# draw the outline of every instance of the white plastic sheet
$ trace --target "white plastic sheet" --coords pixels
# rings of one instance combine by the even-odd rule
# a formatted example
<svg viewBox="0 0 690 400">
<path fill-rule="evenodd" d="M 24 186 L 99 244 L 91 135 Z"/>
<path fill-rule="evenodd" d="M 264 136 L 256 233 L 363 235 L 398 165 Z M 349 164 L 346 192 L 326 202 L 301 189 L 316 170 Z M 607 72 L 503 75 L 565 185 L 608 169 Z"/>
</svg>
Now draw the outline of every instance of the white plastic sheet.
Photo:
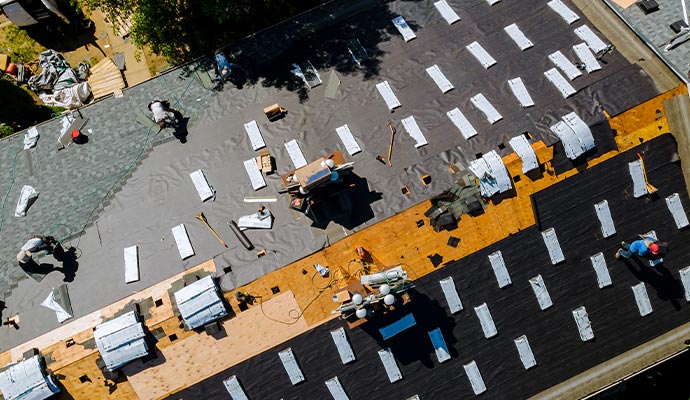
<svg viewBox="0 0 690 400">
<path fill-rule="evenodd" d="M 30 204 L 33 200 L 37 198 L 39 193 L 33 187 L 28 185 L 24 185 L 20 194 L 16 208 L 15 213 L 15 217 L 22 217 L 26 216 L 26 212 Z"/>
<path fill-rule="evenodd" d="M 61 323 L 73 317 L 73 316 L 66 311 L 55 299 L 55 293 L 53 289 L 48 296 L 41 304 L 41 305 L 54 311 L 55 311 L 57 318 L 59 323 Z"/>
<path fill-rule="evenodd" d="M 62 107 L 71 109 L 75 109 L 84 105 L 91 92 L 91 89 L 87 82 L 82 82 L 72 86 L 58 90 L 54 90 L 52 94 L 45 93 L 45 92 L 39 94 L 39 96 L 46 105 Z"/>
<path fill-rule="evenodd" d="M 25 134 L 24 139 L 24 149 L 27 150 L 35 146 L 37 142 L 39 137 L 39 133 L 36 127 L 30 127 Z"/>
</svg>

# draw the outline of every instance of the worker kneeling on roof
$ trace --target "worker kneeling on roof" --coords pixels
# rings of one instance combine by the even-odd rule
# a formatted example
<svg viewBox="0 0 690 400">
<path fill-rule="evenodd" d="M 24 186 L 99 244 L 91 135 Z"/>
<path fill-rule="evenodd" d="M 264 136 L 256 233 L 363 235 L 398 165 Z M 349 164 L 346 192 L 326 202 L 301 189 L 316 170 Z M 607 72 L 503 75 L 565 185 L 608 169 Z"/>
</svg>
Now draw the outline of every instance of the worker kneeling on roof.
<svg viewBox="0 0 690 400">
<path fill-rule="evenodd" d="M 631 242 L 633 243 L 622 242 L 621 247 L 614 256 L 618 259 L 622 256 L 627 259 L 631 258 L 634 255 L 642 257 L 649 257 L 658 255 L 660 252 L 660 247 L 654 240 L 648 239 L 641 239 Z"/>
<path fill-rule="evenodd" d="M 161 129 L 165 128 L 169 126 L 176 126 L 181 115 L 177 110 L 170 108 L 170 103 L 167 99 L 162 101 L 156 99 L 149 103 L 148 106 L 149 110 L 153 112 L 153 118 L 156 123 Z"/>
<path fill-rule="evenodd" d="M 35 235 L 24 244 L 17 255 L 17 260 L 20 265 L 27 265 L 33 262 L 33 254 L 45 250 L 46 254 L 50 254 L 53 250 L 56 242 L 54 238 L 50 236 L 45 236 Z"/>
</svg>

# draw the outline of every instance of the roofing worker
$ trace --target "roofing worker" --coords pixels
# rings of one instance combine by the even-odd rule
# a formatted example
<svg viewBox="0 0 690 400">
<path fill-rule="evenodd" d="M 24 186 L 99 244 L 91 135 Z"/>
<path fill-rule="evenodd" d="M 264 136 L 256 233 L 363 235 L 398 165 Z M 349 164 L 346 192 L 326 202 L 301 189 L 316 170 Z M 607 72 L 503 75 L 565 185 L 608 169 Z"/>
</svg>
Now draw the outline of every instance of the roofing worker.
<svg viewBox="0 0 690 400">
<path fill-rule="evenodd" d="M 35 235 L 25 243 L 22 247 L 17 255 L 17 260 L 20 265 L 27 265 L 35 261 L 32 258 L 33 254 L 43 250 L 45 250 L 46 254 L 50 254 L 53 248 L 54 238 L 49 236 L 45 237 L 39 235 Z"/>
<path fill-rule="evenodd" d="M 149 103 L 148 107 L 152 112 L 154 121 L 159 125 L 160 129 L 165 128 L 170 125 L 174 126 L 178 121 L 178 116 L 179 112 L 170 108 L 170 104 L 168 100 L 161 101 L 156 99 Z"/>
<path fill-rule="evenodd" d="M 237 64 L 231 63 L 228 60 L 225 54 L 220 50 L 216 50 L 214 56 L 216 64 L 216 73 L 224 80 L 230 79 L 234 69 L 238 69 L 239 67 Z"/>
<path fill-rule="evenodd" d="M 654 240 L 646 239 L 639 239 L 632 242 L 633 243 L 622 242 L 621 245 L 622 248 L 618 250 L 615 256 L 618 260 L 621 256 L 627 259 L 631 258 L 634 255 L 641 257 L 645 257 L 654 256 L 658 255 L 660 250 L 659 246 Z"/>
</svg>

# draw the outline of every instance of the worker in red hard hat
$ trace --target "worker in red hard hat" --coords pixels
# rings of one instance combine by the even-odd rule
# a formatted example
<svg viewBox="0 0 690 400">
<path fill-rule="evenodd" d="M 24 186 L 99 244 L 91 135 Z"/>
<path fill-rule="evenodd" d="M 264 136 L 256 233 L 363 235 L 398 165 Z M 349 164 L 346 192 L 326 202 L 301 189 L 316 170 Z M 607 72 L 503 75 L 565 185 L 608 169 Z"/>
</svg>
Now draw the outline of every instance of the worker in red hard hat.
<svg viewBox="0 0 690 400">
<path fill-rule="evenodd" d="M 652 257 L 660 254 L 660 247 L 655 241 L 648 239 L 641 239 L 631 242 L 633 243 L 622 242 L 621 247 L 614 256 L 618 259 L 622 256 L 627 259 L 631 258 L 634 255 L 642 257 Z"/>
</svg>

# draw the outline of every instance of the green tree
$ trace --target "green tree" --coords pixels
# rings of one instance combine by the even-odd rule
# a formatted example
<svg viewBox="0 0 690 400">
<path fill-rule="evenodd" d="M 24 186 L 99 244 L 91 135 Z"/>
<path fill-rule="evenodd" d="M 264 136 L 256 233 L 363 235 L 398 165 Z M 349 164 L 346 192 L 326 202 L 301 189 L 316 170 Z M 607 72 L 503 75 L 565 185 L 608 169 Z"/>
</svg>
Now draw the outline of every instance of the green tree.
<svg viewBox="0 0 690 400">
<path fill-rule="evenodd" d="M 131 17 L 133 24 L 130 34 L 131 39 L 139 48 L 146 47 L 173 62 L 181 62 L 215 49 L 280 21 L 323 2 L 322 0 L 126 0 L 75 0 L 88 10 L 100 8 L 112 22 Z"/>
<path fill-rule="evenodd" d="M 18 86 L 8 78 L 0 78 L 0 92 L 5 99 L 10 99 L 10 101 L 4 102 L 2 107 L 0 107 L 0 123 L 5 125 L 0 131 L 0 137 L 7 135 L 20 130 L 25 129 L 32 125 L 42 122 L 49 119 L 54 111 L 62 110 L 62 108 L 38 105 L 35 100 L 29 92 Z"/>
</svg>

